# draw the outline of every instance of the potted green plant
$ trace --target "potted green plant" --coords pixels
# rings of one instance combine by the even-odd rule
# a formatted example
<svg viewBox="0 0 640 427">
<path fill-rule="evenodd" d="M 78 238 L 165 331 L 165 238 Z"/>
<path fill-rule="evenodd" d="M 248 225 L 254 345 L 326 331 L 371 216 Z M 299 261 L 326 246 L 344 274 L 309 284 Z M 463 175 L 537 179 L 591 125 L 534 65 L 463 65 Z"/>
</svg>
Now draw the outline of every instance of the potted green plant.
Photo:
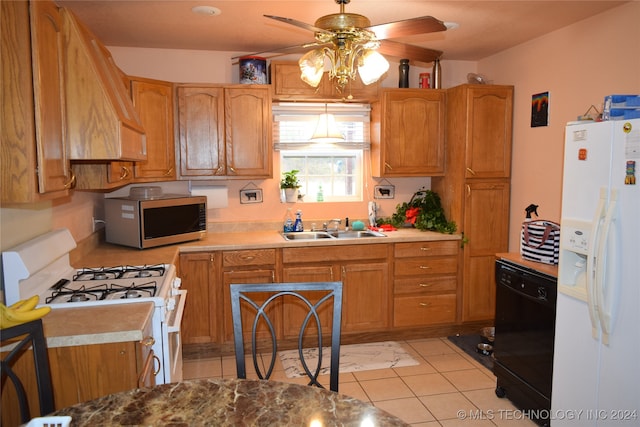
<svg viewBox="0 0 640 427">
<path fill-rule="evenodd" d="M 300 184 L 297 175 L 300 171 L 294 169 L 293 170 L 282 173 L 283 177 L 280 182 L 280 189 L 283 191 L 285 200 L 287 202 L 296 202 L 298 198 L 298 189 L 300 188 Z"/>
</svg>

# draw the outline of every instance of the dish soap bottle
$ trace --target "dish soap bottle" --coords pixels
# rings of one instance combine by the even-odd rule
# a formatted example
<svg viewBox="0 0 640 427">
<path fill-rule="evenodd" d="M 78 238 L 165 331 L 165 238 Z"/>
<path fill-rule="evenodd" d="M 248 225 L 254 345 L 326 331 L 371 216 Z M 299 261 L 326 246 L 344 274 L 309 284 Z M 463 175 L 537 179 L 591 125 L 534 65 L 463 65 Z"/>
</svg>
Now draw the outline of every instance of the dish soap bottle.
<svg viewBox="0 0 640 427">
<path fill-rule="evenodd" d="M 324 201 L 323 192 L 322 186 L 320 185 L 319 184 L 316 201 L 319 202 L 320 202 Z"/>
<path fill-rule="evenodd" d="M 294 230 L 294 219 L 293 215 L 292 210 L 291 208 L 287 208 L 287 209 L 283 223 L 283 231 L 286 232 L 293 232 Z"/>
<path fill-rule="evenodd" d="M 300 232 L 304 231 L 303 223 L 301 218 L 302 214 L 301 210 L 297 210 L 294 225 L 294 230 L 292 230 L 296 232 Z"/>
</svg>

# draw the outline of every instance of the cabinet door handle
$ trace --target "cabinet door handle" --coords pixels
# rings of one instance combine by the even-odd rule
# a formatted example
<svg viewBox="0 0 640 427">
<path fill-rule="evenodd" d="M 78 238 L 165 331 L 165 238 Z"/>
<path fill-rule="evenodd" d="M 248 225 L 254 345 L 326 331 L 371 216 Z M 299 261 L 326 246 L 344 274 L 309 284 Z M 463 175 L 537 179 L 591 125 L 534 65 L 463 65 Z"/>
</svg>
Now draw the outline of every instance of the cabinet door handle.
<svg viewBox="0 0 640 427">
<path fill-rule="evenodd" d="M 426 266 L 420 265 L 419 268 L 422 269 L 426 269 L 424 270 L 428 269 L 432 269 L 431 268 L 430 266 Z"/>
<path fill-rule="evenodd" d="M 255 259 L 255 257 L 254 256 L 246 255 L 248 256 L 243 256 L 242 258 L 247 261 L 251 261 Z"/>
<path fill-rule="evenodd" d="M 68 181 L 63 184 L 63 186 L 65 189 L 74 188 L 75 186 L 76 180 L 76 176 L 72 169 L 70 167 L 69 171 L 70 173 L 70 177 Z"/>
<path fill-rule="evenodd" d="M 476 175 L 475 171 L 470 168 L 467 167 L 466 169 L 470 174 L 475 176 Z"/>
<path fill-rule="evenodd" d="M 128 168 L 123 166 L 121 168 L 121 174 L 119 178 L 119 180 L 124 180 L 128 178 L 130 174 L 130 172 Z"/>
<path fill-rule="evenodd" d="M 420 247 L 420 251 L 429 251 L 432 249 L 429 247 Z"/>
<path fill-rule="evenodd" d="M 157 369 L 154 369 L 153 374 L 155 377 L 160 372 L 161 368 L 162 368 L 160 359 L 154 354 L 153 356 L 154 362 L 157 362 Z"/>
<path fill-rule="evenodd" d="M 235 171 L 234 167 L 230 166 L 228 166 L 229 173 L 230 172 L 234 174 L 236 174 L 236 169 Z"/>
<path fill-rule="evenodd" d="M 429 303 L 421 302 L 419 304 L 420 307 L 427 307 L 431 305 Z"/>
<path fill-rule="evenodd" d="M 145 346 L 145 347 L 149 347 L 155 344 L 155 339 L 151 336 L 147 336 L 141 340 L 141 344 Z"/>
<path fill-rule="evenodd" d="M 385 167 L 390 170 L 394 169 L 393 168 L 391 165 L 386 162 L 385 163 Z"/>
<path fill-rule="evenodd" d="M 428 287 L 432 286 L 430 285 L 432 284 L 421 283 L 420 282 L 419 287 L 425 288 Z"/>
<path fill-rule="evenodd" d="M 170 167 L 164 174 L 164 176 L 170 176 L 173 172 L 174 168 L 172 167 Z"/>
<path fill-rule="evenodd" d="M 466 187 L 467 192 L 467 196 L 470 196 L 471 194 L 471 190 L 470 185 L 467 184 Z"/>
</svg>

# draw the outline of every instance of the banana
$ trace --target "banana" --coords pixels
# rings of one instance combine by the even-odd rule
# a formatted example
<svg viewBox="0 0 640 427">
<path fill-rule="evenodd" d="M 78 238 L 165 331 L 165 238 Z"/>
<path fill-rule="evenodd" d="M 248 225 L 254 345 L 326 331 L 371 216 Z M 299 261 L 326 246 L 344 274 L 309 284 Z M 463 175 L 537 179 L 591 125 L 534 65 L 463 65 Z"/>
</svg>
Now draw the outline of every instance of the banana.
<svg viewBox="0 0 640 427">
<path fill-rule="evenodd" d="M 7 308 L 23 312 L 33 310 L 37 305 L 39 301 L 39 295 L 34 295 L 27 299 L 19 301 Z"/>
<path fill-rule="evenodd" d="M 17 308 L 13 308 L 15 304 L 10 307 L 8 307 L 0 303 L 0 329 L 2 329 L 35 320 L 40 318 L 47 314 L 51 311 L 51 307 L 45 306 L 37 308 L 32 308 L 36 306 L 34 304 L 30 310 L 26 310 L 23 305 L 28 304 L 32 304 L 33 297 L 27 300 Z"/>
</svg>

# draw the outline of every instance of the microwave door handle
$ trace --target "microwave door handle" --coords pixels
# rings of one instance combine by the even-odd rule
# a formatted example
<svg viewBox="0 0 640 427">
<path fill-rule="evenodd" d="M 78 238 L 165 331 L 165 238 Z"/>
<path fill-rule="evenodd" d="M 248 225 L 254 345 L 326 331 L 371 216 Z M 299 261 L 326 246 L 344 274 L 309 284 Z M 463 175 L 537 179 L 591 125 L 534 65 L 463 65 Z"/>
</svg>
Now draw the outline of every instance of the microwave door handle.
<svg viewBox="0 0 640 427">
<path fill-rule="evenodd" d="M 174 319 L 174 324 L 168 325 L 167 329 L 168 333 L 180 332 L 181 324 L 182 319 L 186 301 L 187 290 L 182 289 L 177 291 L 178 301 L 175 313 L 176 313 Z"/>
</svg>

